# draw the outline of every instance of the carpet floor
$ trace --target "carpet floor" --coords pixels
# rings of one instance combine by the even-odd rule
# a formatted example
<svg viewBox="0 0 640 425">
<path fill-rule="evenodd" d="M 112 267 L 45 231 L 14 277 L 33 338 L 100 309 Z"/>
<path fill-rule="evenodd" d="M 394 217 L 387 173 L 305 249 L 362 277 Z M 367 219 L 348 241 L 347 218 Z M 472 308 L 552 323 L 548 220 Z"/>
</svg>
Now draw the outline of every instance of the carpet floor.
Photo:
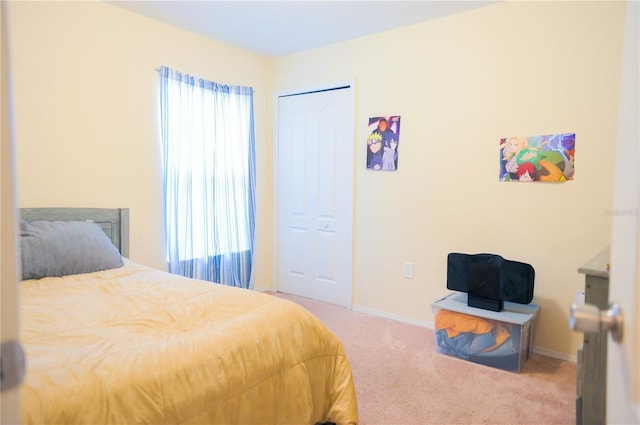
<svg viewBox="0 0 640 425">
<path fill-rule="evenodd" d="M 269 293 L 300 304 L 321 319 L 342 341 L 352 366 L 358 402 L 361 425 L 472 424 L 575 424 L 576 367 L 574 363 L 534 354 L 526 362 L 519 374 L 469 362 L 436 352 L 433 330 L 393 320 L 356 312 L 334 305 L 282 293 Z"/>
</svg>

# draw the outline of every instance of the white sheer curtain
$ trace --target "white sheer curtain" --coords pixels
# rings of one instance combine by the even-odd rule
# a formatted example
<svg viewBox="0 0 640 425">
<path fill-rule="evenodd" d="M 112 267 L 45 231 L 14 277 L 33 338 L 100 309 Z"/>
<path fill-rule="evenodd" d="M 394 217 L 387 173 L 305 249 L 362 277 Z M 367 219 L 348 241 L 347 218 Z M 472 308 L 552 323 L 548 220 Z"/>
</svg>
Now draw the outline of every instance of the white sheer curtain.
<svg viewBox="0 0 640 425">
<path fill-rule="evenodd" d="M 159 70 L 161 77 L 161 120 L 163 163 L 163 181 L 168 264 L 170 272 L 229 285 L 250 288 L 255 226 L 255 141 L 253 107 L 253 88 L 223 85 L 184 74 L 163 66 Z"/>
</svg>

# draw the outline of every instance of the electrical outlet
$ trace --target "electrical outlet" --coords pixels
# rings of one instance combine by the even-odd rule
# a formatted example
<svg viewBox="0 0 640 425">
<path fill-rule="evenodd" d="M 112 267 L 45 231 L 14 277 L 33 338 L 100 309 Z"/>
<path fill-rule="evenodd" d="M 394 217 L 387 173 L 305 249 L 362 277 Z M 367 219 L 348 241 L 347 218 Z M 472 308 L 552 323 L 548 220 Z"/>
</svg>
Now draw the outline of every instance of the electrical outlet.
<svg viewBox="0 0 640 425">
<path fill-rule="evenodd" d="M 412 279 L 413 277 L 413 264 L 409 262 L 405 262 L 403 266 L 403 277 L 408 279 Z"/>
<path fill-rule="evenodd" d="M 575 302 L 578 306 L 579 305 L 585 304 L 585 291 L 583 290 L 577 290 L 576 293 Z"/>
</svg>

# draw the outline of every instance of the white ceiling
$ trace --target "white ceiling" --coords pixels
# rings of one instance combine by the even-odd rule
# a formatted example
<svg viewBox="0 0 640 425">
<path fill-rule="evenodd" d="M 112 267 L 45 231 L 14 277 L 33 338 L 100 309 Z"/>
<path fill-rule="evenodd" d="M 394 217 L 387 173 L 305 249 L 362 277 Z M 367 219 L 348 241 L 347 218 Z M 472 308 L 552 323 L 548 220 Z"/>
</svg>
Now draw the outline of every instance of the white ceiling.
<svg viewBox="0 0 640 425">
<path fill-rule="evenodd" d="M 116 0 L 108 3 L 177 27 L 181 28 L 268 56 L 276 56 L 324 46 L 335 43 L 426 21 L 488 5 L 498 2 L 477 0 L 465 1 L 458 0 L 440 1 L 433 0 L 395 1 L 302 0 L 294 1 L 249 1 L 245 0 L 225 1 L 212 0 L 206 1 L 186 1 L 144 0 L 140 1 Z"/>
</svg>

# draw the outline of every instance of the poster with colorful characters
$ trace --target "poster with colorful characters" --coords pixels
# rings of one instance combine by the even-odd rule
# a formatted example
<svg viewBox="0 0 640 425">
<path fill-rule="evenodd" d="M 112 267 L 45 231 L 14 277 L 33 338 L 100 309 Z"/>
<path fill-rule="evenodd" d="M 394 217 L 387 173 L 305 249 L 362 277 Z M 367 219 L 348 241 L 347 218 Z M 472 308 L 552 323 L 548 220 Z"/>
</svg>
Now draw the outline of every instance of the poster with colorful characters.
<svg viewBox="0 0 640 425">
<path fill-rule="evenodd" d="M 392 171 L 397 170 L 398 166 L 399 139 L 400 133 L 400 116 L 383 116 L 369 118 L 368 129 L 366 167 L 371 170 Z"/>
<path fill-rule="evenodd" d="M 573 180 L 574 174 L 575 140 L 575 133 L 564 133 L 559 134 L 523 137 L 510 137 L 501 139 L 499 143 L 500 157 L 500 169 L 499 180 L 505 182 L 509 181 L 526 182 L 538 181 L 543 182 L 560 182 Z"/>
</svg>

